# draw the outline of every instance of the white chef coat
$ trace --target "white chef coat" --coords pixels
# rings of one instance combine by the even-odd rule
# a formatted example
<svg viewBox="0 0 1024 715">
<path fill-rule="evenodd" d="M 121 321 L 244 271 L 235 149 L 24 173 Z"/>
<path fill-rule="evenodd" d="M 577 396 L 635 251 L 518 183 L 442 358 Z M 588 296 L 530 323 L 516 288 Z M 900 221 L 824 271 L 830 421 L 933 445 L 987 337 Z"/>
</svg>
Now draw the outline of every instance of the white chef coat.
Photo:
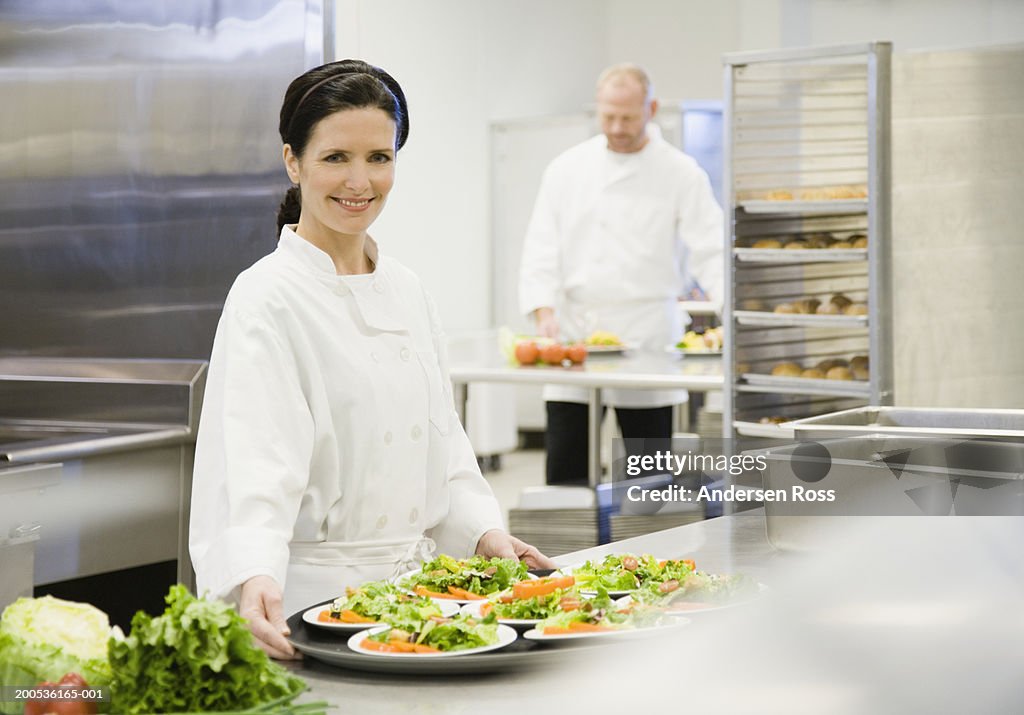
<svg viewBox="0 0 1024 715">
<path fill-rule="evenodd" d="M 396 569 L 425 557 L 435 541 L 437 550 L 459 556 L 471 555 L 485 530 L 504 527 L 500 510 L 489 486 L 480 474 L 472 447 L 454 411 L 444 343 L 436 310 L 416 276 L 368 241 L 368 254 L 377 266 L 370 275 L 338 276 L 330 257 L 285 226 L 275 251 L 239 275 L 228 295 L 215 338 L 196 448 L 189 541 L 199 592 L 236 600 L 240 584 L 256 575 L 272 575 L 284 588 L 286 614 L 342 594 L 346 586 L 390 576 Z"/>
<path fill-rule="evenodd" d="M 695 277 L 712 300 L 722 300 L 724 282 L 724 241 L 722 212 L 714 198 L 708 176 L 694 160 L 665 141 L 656 125 L 648 124 L 649 142 L 637 153 L 619 153 L 609 150 L 603 133 L 575 146 L 555 158 L 545 171 L 524 241 L 519 284 L 520 309 L 527 314 L 540 307 L 555 307 L 563 340 L 581 340 L 595 330 L 614 332 L 626 343 L 659 352 L 680 339 L 683 327 L 677 303 L 683 293 L 687 271 Z M 660 407 L 685 401 L 685 390 L 635 391 L 605 389 L 605 404 L 624 407 Z M 587 392 L 579 388 L 547 385 L 543 396 L 548 400 L 587 402 Z"/>
</svg>

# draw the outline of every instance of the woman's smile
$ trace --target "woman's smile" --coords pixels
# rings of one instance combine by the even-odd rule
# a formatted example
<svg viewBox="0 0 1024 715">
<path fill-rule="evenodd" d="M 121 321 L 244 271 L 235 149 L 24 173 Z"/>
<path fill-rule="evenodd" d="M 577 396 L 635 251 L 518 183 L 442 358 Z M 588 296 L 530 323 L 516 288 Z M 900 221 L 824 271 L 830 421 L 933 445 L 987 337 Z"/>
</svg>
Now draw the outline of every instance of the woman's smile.
<svg viewBox="0 0 1024 715">
<path fill-rule="evenodd" d="M 356 213 L 360 213 L 366 210 L 371 204 L 373 198 L 348 199 L 346 198 L 332 197 L 334 201 L 341 205 L 347 211 Z"/>
</svg>

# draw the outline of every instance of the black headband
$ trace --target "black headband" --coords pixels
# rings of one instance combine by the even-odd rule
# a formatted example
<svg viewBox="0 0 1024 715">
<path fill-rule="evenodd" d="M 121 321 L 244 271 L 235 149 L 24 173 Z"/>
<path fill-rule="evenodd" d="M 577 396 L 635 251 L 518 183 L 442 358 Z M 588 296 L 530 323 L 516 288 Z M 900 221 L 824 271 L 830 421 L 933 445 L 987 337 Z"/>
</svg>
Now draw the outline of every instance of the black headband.
<svg viewBox="0 0 1024 715">
<path fill-rule="evenodd" d="M 312 92 L 327 82 L 341 76 L 349 74 L 356 74 L 352 72 L 341 72 L 332 74 L 322 79 L 310 87 L 302 96 L 296 105 L 293 113 L 293 117 L 297 114 L 299 109 Z"/>
</svg>

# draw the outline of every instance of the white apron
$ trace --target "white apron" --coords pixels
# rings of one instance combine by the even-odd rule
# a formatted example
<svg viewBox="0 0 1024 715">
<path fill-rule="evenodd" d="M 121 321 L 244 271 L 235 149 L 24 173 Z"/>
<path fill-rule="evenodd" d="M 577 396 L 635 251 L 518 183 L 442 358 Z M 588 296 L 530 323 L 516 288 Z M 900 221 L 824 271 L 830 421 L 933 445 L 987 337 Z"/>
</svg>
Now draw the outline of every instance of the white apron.
<svg viewBox="0 0 1024 715">
<path fill-rule="evenodd" d="M 310 606 L 344 595 L 346 587 L 354 587 L 367 581 L 390 579 L 419 567 L 420 563 L 432 558 L 435 546 L 432 540 L 426 537 L 414 540 L 343 542 L 292 542 L 290 546 L 291 557 L 288 565 L 284 598 L 284 609 L 286 617 Z"/>
</svg>

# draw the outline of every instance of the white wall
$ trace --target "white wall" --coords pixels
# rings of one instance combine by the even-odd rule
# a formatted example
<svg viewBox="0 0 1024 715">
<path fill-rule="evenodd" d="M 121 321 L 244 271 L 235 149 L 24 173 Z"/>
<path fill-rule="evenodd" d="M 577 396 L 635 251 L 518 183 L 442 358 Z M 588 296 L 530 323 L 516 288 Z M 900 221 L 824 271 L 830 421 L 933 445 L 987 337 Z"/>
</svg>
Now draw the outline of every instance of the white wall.
<svg viewBox="0 0 1024 715">
<path fill-rule="evenodd" d="M 398 180 L 389 207 L 372 232 L 385 248 L 419 273 L 436 298 L 449 333 L 487 327 L 490 296 L 489 124 L 495 120 L 574 113 L 591 103 L 594 79 L 602 67 L 615 61 L 634 60 L 649 67 L 662 100 L 720 99 L 722 82 L 721 55 L 726 52 L 882 40 L 893 40 L 896 51 L 1024 41 L 1024 0 L 336 0 L 336 57 L 359 57 L 389 69 L 404 86 L 411 105 L 411 137 L 398 162 Z"/>
<path fill-rule="evenodd" d="M 659 96 L 668 99 L 716 99 L 722 97 L 721 55 L 727 52 L 841 44 L 885 40 L 893 41 L 896 51 L 982 45 L 1024 41 L 1024 0 L 608 0 L 608 62 L 629 59 L 645 65 L 656 81 Z"/>
<path fill-rule="evenodd" d="M 399 156 L 397 183 L 385 212 L 371 232 L 384 248 L 418 273 L 434 296 L 449 334 L 486 327 L 489 321 L 490 279 L 490 192 L 489 125 L 493 120 L 579 111 L 591 98 L 594 79 L 605 61 L 605 17 L 603 3 L 580 0 L 498 2 L 469 0 L 338 0 L 336 7 L 336 58 L 358 57 L 385 68 L 402 84 L 410 105 L 410 140 Z"/>
</svg>

